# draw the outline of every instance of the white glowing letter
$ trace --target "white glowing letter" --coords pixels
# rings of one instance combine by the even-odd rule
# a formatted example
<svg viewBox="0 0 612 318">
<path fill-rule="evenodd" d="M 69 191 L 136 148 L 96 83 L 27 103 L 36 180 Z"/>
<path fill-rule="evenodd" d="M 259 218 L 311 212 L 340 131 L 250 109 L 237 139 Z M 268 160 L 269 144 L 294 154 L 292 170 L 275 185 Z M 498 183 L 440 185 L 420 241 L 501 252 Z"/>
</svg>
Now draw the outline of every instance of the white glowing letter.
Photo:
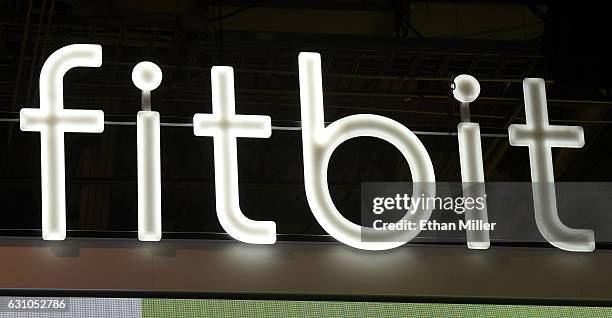
<svg viewBox="0 0 612 318">
<path fill-rule="evenodd" d="M 214 66 L 211 70 L 211 86 L 213 114 L 195 114 L 193 121 L 194 125 L 194 135 L 199 136 L 212 136 L 214 145 L 215 186 L 217 215 L 221 225 L 228 234 L 239 241 L 255 244 L 273 244 L 276 240 L 276 224 L 271 221 L 254 221 L 247 218 L 242 212 L 239 205 L 237 146 L 236 137 L 267 138 L 271 137 L 271 120 L 269 116 L 249 115 L 235 115 L 234 79 L 233 68 L 225 66 Z"/>
<path fill-rule="evenodd" d="M 582 127 L 576 126 L 549 126 L 546 98 L 545 85 L 544 79 L 534 78 L 528 78 L 523 81 L 526 121 L 526 125 L 510 125 L 509 130 L 509 136 L 510 144 L 514 146 L 527 146 L 529 151 L 535 214 L 537 226 L 544 238 L 553 245 L 563 250 L 588 252 L 595 250 L 594 232 L 590 230 L 568 228 L 560 219 L 557 212 L 551 147 L 581 148 L 584 144 L 584 135 Z"/>
<path fill-rule="evenodd" d="M 161 170 L 160 147 L 160 116 L 158 112 L 151 110 L 151 91 L 155 89 L 160 85 L 162 78 L 162 73 L 159 67 L 154 63 L 145 61 L 137 64 L 134 68 L 132 74 L 132 81 L 142 92 L 142 110 L 137 113 L 137 140 L 138 194 L 138 238 L 142 241 L 160 241 L 162 236 L 161 211 Z"/>
<path fill-rule="evenodd" d="M 74 44 L 59 49 L 49 56 L 42 68 L 40 75 L 40 109 L 23 108 L 20 113 L 20 128 L 24 131 L 38 131 L 41 135 L 41 177 L 42 199 L 42 234 L 44 240 L 64 240 L 66 236 L 65 170 L 64 137 L 65 132 L 101 133 L 104 128 L 104 113 L 100 110 L 86 110 L 64 109 L 63 98 L 63 78 L 66 72 L 75 67 L 99 67 L 102 63 L 102 49 L 100 45 L 80 44 Z"/>
<path fill-rule="evenodd" d="M 338 120 L 324 128 L 322 79 L 320 54 L 303 52 L 299 54 L 299 74 L 301 109 L 305 188 L 309 205 L 317 221 L 331 236 L 344 243 L 355 248 L 367 250 L 382 250 L 391 249 L 402 245 L 414 238 L 420 231 L 416 230 L 398 231 L 370 231 L 373 229 L 355 224 L 343 217 L 335 206 L 330 195 L 327 180 L 328 163 L 333 152 L 337 147 L 348 139 L 367 136 L 379 138 L 392 144 L 401 152 L 409 164 L 414 184 L 413 197 L 424 195 L 430 197 L 435 196 L 435 177 L 432 163 L 426 150 L 416 135 L 403 125 L 386 117 L 368 114 L 353 115 Z M 409 221 L 429 219 L 433 206 L 418 210 L 413 214 L 407 213 L 402 220 Z M 364 239 L 364 233 L 368 233 L 368 239 Z"/>
<path fill-rule="evenodd" d="M 480 91 L 480 86 L 477 80 L 469 75 L 463 74 L 456 77 L 454 81 L 453 95 L 461 104 L 461 113 L 462 121 L 458 126 L 458 138 L 461 172 L 464 197 L 481 198 L 486 198 L 484 181 L 485 182 L 483 165 L 481 141 L 479 124 L 470 122 L 469 113 L 469 104 L 478 98 Z M 473 249 L 488 249 L 490 246 L 489 230 L 478 230 L 466 229 L 466 236 L 468 248 Z M 485 204 L 482 209 L 470 208 L 465 210 L 465 219 L 468 223 L 473 220 L 477 221 L 488 222 L 488 214 L 485 200 Z"/>
</svg>

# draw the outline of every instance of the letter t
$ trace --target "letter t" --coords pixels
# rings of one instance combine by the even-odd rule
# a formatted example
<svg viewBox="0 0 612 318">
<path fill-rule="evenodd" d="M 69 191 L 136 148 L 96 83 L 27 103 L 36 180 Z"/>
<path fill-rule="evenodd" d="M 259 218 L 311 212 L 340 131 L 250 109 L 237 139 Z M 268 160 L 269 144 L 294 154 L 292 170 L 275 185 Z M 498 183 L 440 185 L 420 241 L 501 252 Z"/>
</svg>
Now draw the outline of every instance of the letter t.
<svg viewBox="0 0 612 318">
<path fill-rule="evenodd" d="M 214 66 L 211 70 L 211 86 L 213 114 L 195 114 L 193 120 L 195 136 L 212 136 L 214 145 L 215 186 L 216 196 L 216 208 L 219 221 L 228 234 L 239 241 L 255 244 L 273 244 L 276 240 L 276 227 L 273 221 L 254 221 L 247 218 L 242 212 L 239 205 L 237 144 L 236 137 L 269 138 L 271 134 L 271 120 L 269 116 L 249 115 L 235 115 L 234 83 L 233 68 L 225 66 Z"/>
<path fill-rule="evenodd" d="M 509 125 L 509 138 L 511 146 L 528 146 L 529 152 L 536 223 L 543 237 L 554 246 L 564 250 L 573 251 L 593 251 L 595 247 L 594 235 L 592 230 L 574 229 L 567 227 L 559 218 L 557 212 L 553 167 L 551 147 L 581 148 L 584 144 L 584 135 L 582 127 L 576 126 L 550 126 L 548 118 L 545 85 L 544 80 L 539 78 L 526 78 L 523 82 L 525 105 L 526 125 Z"/>
</svg>

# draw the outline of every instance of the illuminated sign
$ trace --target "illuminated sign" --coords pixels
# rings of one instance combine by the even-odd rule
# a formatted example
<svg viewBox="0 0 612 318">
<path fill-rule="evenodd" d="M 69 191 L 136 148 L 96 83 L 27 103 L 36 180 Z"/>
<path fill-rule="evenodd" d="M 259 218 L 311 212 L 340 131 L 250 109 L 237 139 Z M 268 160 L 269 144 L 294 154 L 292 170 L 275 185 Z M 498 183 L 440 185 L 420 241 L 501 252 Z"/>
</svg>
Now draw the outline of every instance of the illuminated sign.
<svg viewBox="0 0 612 318">
<path fill-rule="evenodd" d="M 253 221 L 244 216 L 239 205 L 238 178 L 237 137 L 267 138 L 271 137 L 271 120 L 269 116 L 241 115 L 235 115 L 234 81 L 233 68 L 224 66 L 214 66 L 211 70 L 211 85 L 213 114 L 195 114 L 193 120 L 193 127 L 195 136 L 212 136 L 214 145 L 216 208 L 218 218 L 222 226 L 231 237 L 247 243 L 264 244 L 273 244 L 276 240 L 276 227 L 274 222 L 268 221 Z"/>
<path fill-rule="evenodd" d="M 23 108 L 20 112 L 20 128 L 24 131 L 35 131 L 40 132 L 41 140 L 41 176 L 42 198 L 42 234 L 44 240 L 64 240 L 66 236 L 65 164 L 64 141 L 64 132 L 73 132 L 100 133 L 104 128 L 104 113 L 100 110 L 84 110 L 64 109 L 63 98 L 63 77 L 68 70 L 77 67 L 100 67 L 102 63 L 102 49 L 100 45 L 76 44 L 61 48 L 50 55 L 43 65 L 40 75 L 40 109 Z"/>
<path fill-rule="evenodd" d="M 305 189 L 309 206 L 316 220 L 335 239 L 354 248 L 366 250 L 388 250 L 409 242 L 420 232 L 419 228 L 400 231 L 381 231 L 356 224 L 343 217 L 332 201 L 327 182 L 328 163 L 335 149 L 347 140 L 358 137 L 374 137 L 388 142 L 400 151 L 409 165 L 414 184 L 412 197 L 435 197 L 435 176 L 432 162 L 424 145 L 409 128 L 387 117 L 370 114 L 353 115 L 339 119 L 325 127 L 321 59 L 318 53 L 301 52 L 298 57 Z M 40 76 L 40 109 L 23 108 L 20 114 L 20 130 L 41 132 L 42 233 L 45 240 L 64 240 L 66 235 L 64 132 L 103 132 L 105 115 L 99 110 L 65 109 L 63 103 L 63 77 L 68 70 L 75 67 L 99 67 L 102 62 L 102 51 L 100 45 L 77 44 L 64 47 L 53 53 L 43 65 Z M 213 137 L 216 204 L 217 217 L 224 230 L 236 240 L 254 244 L 273 244 L 276 240 L 276 224 L 271 221 L 247 219 L 239 205 L 237 146 L 237 138 L 269 138 L 271 134 L 271 120 L 269 116 L 235 114 L 234 70 L 227 66 L 214 66 L 211 70 L 212 114 L 194 114 L 193 121 L 194 135 Z M 545 239 L 558 248 L 571 251 L 591 251 L 595 248 L 593 231 L 572 229 L 563 224 L 557 215 L 551 147 L 583 147 L 584 135 L 581 127 L 549 126 L 544 83 L 542 79 L 524 79 L 524 89 L 527 124 L 509 126 L 510 145 L 529 147 L 535 214 L 538 228 Z M 152 110 L 151 93 L 162 82 L 162 71 L 152 62 L 142 62 L 133 67 L 132 78 L 134 85 L 142 91 L 142 110 L 137 115 L 138 193 L 138 238 L 143 241 L 159 241 L 162 235 L 160 135 L 160 114 Z M 465 197 L 485 197 L 480 127 L 469 119 L 469 104 L 478 98 L 480 91 L 479 81 L 468 75 L 461 75 L 454 79 L 453 95 L 461 104 L 462 122 L 457 126 L 463 192 Z M 465 227 L 468 247 L 472 249 L 486 249 L 490 246 L 488 227 Z M 423 222 L 430 218 L 433 207 L 423 206 L 408 213 L 397 223 Z M 472 208 L 465 211 L 465 224 L 487 224 L 486 201 L 477 214 Z M 376 240 L 363 240 L 363 233 L 373 236 Z"/>
<path fill-rule="evenodd" d="M 161 84 L 162 76 L 161 68 L 151 62 L 140 62 L 134 68 L 132 74 L 132 81 L 142 92 L 142 110 L 137 113 L 137 152 L 138 194 L 138 236 L 140 241 L 161 241 L 161 169 L 160 146 L 160 117 L 159 113 L 151 110 L 151 91 L 155 89 Z"/>
<path fill-rule="evenodd" d="M 592 251 L 595 247 L 594 233 L 590 230 L 579 230 L 569 228 L 562 223 L 557 214 L 552 157 L 551 151 L 552 147 L 559 147 L 580 148 L 584 146 L 584 133 L 582 127 L 576 126 L 555 126 L 549 125 L 544 80 L 532 78 L 528 78 L 523 81 L 526 121 L 526 125 L 510 125 L 509 130 L 510 144 L 514 146 L 525 146 L 529 147 L 529 152 L 536 223 L 540 232 L 545 239 L 553 245 L 561 249 L 572 251 Z"/>
<path fill-rule="evenodd" d="M 456 99 L 461 102 L 460 112 L 461 112 L 462 121 L 458 126 L 458 140 L 462 181 L 464 185 L 464 195 L 467 197 L 485 197 L 484 181 L 485 183 L 481 144 L 480 129 L 479 124 L 470 122 L 469 113 L 469 104 L 477 99 L 480 92 L 480 87 L 478 81 L 473 77 L 465 74 L 457 76 L 454 80 L 453 94 Z M 476 230 L 468 229 L 466 233 L 467 244 L 470 249 L 488 249 L 490 245 L 489 230 Z M 487 212 L 486 207 L 477 211 L 473 209 L 468 209 L 465 213 L 466 222 L 474 221 L 487 222 Z"/>
</svg>

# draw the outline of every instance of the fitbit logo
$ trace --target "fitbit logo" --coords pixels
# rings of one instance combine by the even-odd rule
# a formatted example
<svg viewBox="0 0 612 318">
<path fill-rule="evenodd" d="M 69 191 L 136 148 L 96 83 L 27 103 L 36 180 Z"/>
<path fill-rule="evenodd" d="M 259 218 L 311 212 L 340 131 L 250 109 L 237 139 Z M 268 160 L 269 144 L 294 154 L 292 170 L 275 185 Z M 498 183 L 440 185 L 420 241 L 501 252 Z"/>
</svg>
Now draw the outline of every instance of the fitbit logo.
<svg viewBox="0 0 612 318">
<path fill-rule="evenodd" d="M 396 231 L 377 231 L 377 240 L 362 241 L 363 227 L 346 219 L 333 203 L 327 183 L 328 164 L 334 150 L 348 139 L 359 137 L 376 137 L 397 147 L 408 163 L 414 184 L 431 185 L 414 187 L 412 196 L 435 196 L 435 176 L 432 162 L 422 142 L 409 128 L 387 117 L 369 114 L 350 115 L 325 125 L 321 67 L 321 59 L 318 53 L 301 52 L 298 57 L 305 189 L 309 206 L 318 223 L 335 239 L 354 248 L 366 250 L 384 250 L 396 248 L 412 240 L 420 231 L 419 227 L 402 231 L 399 241 Z M 66 211 L 64 133 L 101 133 L 104 128 L 104 113 L 100 110 L 65 109 L 63 98 L 63 77 L 68 70 L 77 67 L 99 67 L 102 63 L 102 49 L 100 45 L 86 44 L 72 44 L 55 51 L 44 63 L 40 76 L 40 108 L 23 108 L 20 113 L 20 130 L 39 132 L 41 141 L 42 234 L 44 240 L 64 240 L 66 236 Z M 236 240 L 253 244 L 272 244 L 276 242 L 276 224 L 271 221 L 250 219 L 245 216 L 239 202 L 237 138 L 269 138 L 271 134 L 271 118 L 267 116 L 235 114 L 234 70 L 227 66 L 213 66 L 211 72 L 212 113 L 196 113 L 193 118 L 193 135 L 213 138 L 216 204 L 216 212 L 220 223 L 226 232 Z M 570 251 L 593 251 L 595 247 L 593 230 L 569 228 L 558 218 L 554 188 L 539 185 L 554 182 L 551 148 L 556 147 L 580 148 L 585 144 L 582 127 L 549 125 L 544 79 L 528 78 L 523 81 L 525 102 L 526 124 L 509 126 L 509 141 L 512 146 L 525 146 L 529 148 L 535 216 L 538 228 L 545 239 L 558 248 Z M 142 91 L 142 110 L 137 114 L 138 236 L 141 241 L 160 241 L 162 236 L 160 137 L 160 114 L 152 110 L 151 93 L 162 83 L 162 70 L 152 62 L 140 62 L 133 68 L 132 77 L 135 86 Z M 469 103 L 477 99 L 480 92 L 478 81 L 470 75 L 460 75 L 454 80 L 453 95 L 461 104 L 461 122 L 458 126 L 458 136 L 462 183 L 484 184 L 477 188 L 464 186 L 464 196 L 486 197 L 479 124 L 470 122 Z M 472 249 L 487 249 L 490 245 L 488 229 L 470 230 L 466 228 L 467 246 Z M 406 214 L 400 222 L 416 222 L 430 219 L 432 206 L 421 206 Z M 487 223 L 486 201 L 478 213 L 465 212 L 465 223 Z"/>
</svg>

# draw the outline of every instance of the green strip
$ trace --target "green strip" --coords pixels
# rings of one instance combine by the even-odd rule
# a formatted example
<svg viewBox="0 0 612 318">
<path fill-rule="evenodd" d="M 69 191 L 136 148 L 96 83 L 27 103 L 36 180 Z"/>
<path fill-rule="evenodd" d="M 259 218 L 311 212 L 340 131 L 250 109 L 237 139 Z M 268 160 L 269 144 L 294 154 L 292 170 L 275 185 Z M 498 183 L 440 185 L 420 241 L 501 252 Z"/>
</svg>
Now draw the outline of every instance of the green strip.
<svg viewBox="0 0 612 318">
<path fill-rule="evenodd" d="M 612 318 L 612 308 L 604 307 L 554 306 L 514 305 L 468 304 L 412 303 L 360 302 L 310 301 L 241 300 L 166 299 L 143 299 L 142 308 L 144 318 L 172 317 L 180 318 L 209 317 L 221 318 L 226 317 L 256 317 L 260 318 L 275 317 L 310 317 L 314 318 L 329 317 L 438 317 L 523 317 L 527 318 L 536 317 L 546 318 L 569 317 L 578 318 L 585 317 Z"/>
</svg>

